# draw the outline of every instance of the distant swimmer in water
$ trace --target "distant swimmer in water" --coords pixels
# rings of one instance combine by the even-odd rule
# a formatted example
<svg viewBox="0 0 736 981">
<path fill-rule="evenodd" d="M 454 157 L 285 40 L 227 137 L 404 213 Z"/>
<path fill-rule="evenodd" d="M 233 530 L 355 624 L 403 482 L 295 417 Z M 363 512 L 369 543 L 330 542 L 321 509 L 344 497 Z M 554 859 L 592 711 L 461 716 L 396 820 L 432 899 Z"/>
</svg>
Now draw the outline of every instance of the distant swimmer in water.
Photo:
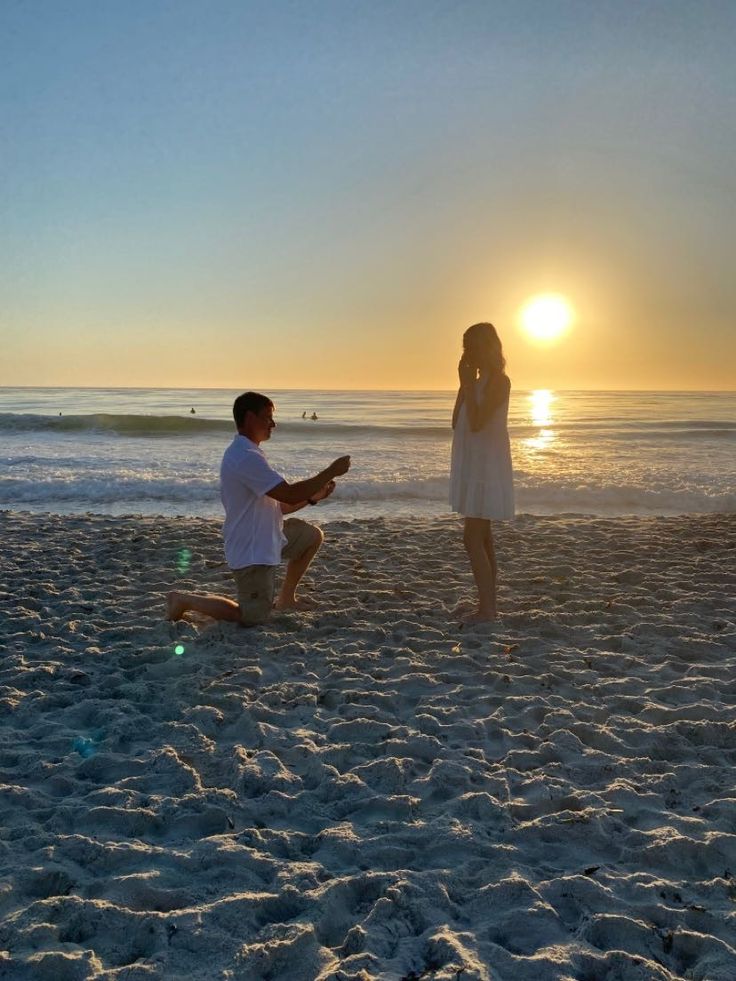
<svg viewBox="0 0 736 981">
<path fill-rule="evenodd" d="M 302 413 L 302 419 L 306 419 L 307 415 L 306 410 Z"/>
<path fill-rule="evenodd" d="M 318 417 L 316 413 L 317 412 L 313 412 L 310 418 L 311 418 L 312 421 L 317 421 Z"/>
<path fill-rule="evenodd" d="M 190 414 L 196 414 L 195 409 L 193 406 L 190 410 Z"/>
</svg>

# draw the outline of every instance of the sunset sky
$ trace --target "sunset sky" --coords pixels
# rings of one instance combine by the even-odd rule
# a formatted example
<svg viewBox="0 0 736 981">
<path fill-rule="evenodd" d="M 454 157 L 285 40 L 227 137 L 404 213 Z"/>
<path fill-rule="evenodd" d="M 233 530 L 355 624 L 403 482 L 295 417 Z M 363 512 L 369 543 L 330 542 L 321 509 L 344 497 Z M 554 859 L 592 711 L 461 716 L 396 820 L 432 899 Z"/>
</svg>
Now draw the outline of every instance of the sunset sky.
<svg viewBox="0 0 736 981">
<path fill-rule="evenodd" d="M 504 340 L 512 381 L 521 388 L 731 389 L 736 361 L 736 73 L 733 68 L 736 4 L 730 0 L 557 0 L 486 2 L 415 0 L 208 0 L 28 0 L 0 5 L 0 115 L 4 147 L 0 159 L 0 385 L 125 385 L 282 388 L 450 388 L 455 384 L 462 329 L 477 320 L 493 320 Z M 575 310 L 573 326 L 558 342 L 539 343 L 521 331 L 517 314 L 526 300 L 540 293 L 563 294 Z"/>
</svg>

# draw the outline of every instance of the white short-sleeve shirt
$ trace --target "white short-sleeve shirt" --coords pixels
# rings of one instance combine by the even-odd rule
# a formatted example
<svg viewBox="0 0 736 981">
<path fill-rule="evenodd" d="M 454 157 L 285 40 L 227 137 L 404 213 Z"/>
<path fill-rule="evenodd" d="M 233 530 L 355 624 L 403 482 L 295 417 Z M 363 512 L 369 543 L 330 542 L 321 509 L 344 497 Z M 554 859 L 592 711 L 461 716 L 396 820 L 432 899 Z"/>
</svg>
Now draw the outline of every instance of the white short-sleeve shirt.
<svg viewBox="0 0 736 981">
<path fill-rule="evenodd" d="M 283 534 L 283 516 L 279 503 L 266 495 L 285 478 L 271 467 L 259 446 L 238 433 L 223 455 L 220 473 L 221 497 L 225 511 L 223 532 L 226 561 L 231 569 L 239 569 L 252 565 L 279 565 L 281 558 L 281 552 L 286 540 Z"/>
</svg>

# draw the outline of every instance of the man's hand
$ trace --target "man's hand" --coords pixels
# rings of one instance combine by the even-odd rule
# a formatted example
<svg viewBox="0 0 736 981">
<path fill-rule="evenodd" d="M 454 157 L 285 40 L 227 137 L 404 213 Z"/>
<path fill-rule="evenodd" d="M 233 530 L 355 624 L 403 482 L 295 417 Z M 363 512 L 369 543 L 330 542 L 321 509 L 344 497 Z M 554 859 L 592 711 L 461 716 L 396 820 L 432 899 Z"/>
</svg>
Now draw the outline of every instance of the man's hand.
<svg viewBox="0 0 736 981">
<path fill-rule="evenodd" d="M 331 495 L 335 491 L 336 484 L 334 480 L 331 480 L 322 487 L 319 491 L 312 495 L 311 500 L 317 502 L 325 499 Z"/>
<path fill-rule="evenodd" d="M 341 476 L 347 473 L 351 464 L 351 459 L 349 455 L 345 455 L 335 460 L 328 468 L 333 477 Z"/>
</svg>

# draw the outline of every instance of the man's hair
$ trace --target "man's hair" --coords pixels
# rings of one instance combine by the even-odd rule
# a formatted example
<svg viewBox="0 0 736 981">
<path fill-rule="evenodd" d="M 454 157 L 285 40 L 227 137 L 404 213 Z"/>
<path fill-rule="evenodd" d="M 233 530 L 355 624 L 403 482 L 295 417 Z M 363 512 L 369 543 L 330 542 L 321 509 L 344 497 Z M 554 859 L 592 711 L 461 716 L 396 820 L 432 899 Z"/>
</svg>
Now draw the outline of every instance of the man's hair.
<svg viewBox="0 0 736 981">
<path fill-rule="evenodd" d="M 233 415 L 237 429 L 240 429 L 244 422 L 246 413 L 249 411 L 256 413 L 267 407 L 273 408 L 273 402 L 267 397 L 261 394 L 253 392 L 245 392 L 236 398 L 233 405 Z"/>
</svg>

